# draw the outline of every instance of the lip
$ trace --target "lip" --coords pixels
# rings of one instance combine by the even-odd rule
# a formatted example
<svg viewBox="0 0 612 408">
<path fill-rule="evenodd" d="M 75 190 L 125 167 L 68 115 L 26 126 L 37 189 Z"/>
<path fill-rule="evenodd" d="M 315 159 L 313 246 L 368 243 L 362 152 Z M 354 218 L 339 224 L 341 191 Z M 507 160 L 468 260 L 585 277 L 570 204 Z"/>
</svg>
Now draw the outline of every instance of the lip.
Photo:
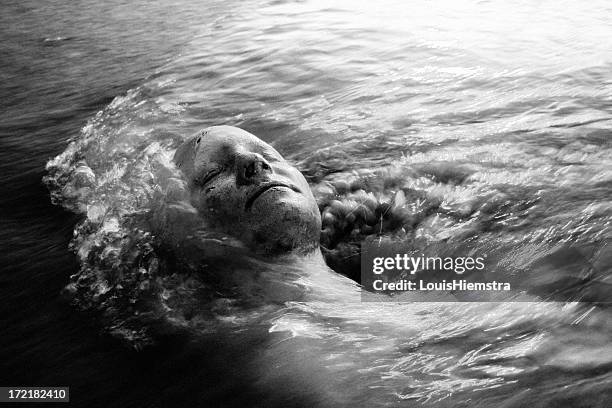
<svg viewBox="0 0 612 408">
<path fill-rule="evenodd" d="M 267 191 L 275 187 L 282 187 L 287 188 L 295 192 L 300 193 L 300 190 L 295 186 L 287 183 L 279 182 L 266 182 L 268 183 L 263 183 L 256 188 L 249 196 L 246 202 L 245 206 L 245 210 L 248 211 L 250 210 L 255 200 Z"/>
</svg>

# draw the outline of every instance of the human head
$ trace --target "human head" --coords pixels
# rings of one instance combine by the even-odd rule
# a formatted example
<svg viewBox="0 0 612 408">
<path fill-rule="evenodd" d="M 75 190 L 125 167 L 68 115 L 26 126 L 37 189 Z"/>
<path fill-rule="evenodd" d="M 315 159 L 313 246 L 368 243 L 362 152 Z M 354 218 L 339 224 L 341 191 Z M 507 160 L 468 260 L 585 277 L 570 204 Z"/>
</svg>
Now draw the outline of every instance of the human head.
<svg viewBox="0 0 612 408">
<path fill-rule="evenodd" d="M 192 204 L 211 229 L 231 235 L 259 254 L 276 255 L 293 252 L 302 253 L 310 252 L 318 248 L 321 225 L 319 209 L 308 184 L 302 174 L 292 166 L 271 146 L 249 132 L 230 126 L 215 126 L 204 129 L 181 145 L 175 153 L 174 160 L 187 179 L 190 188 Z"/>
</svg>

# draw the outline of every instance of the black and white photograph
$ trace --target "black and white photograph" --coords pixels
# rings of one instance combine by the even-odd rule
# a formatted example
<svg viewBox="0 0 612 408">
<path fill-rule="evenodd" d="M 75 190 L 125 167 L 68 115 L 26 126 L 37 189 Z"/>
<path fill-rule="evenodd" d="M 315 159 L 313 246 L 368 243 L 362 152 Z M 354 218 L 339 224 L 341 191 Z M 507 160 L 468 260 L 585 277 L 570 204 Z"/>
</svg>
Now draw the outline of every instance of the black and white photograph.
<svg viewBox="0 0 612 408">
<path fill-rule="evenodd" d="M 1 0 L 0 11 L 0 407 L 165 408 L 612 408 L 612 3 L 606 1 L 548 0 L 225 0 Z"/>
</svg>

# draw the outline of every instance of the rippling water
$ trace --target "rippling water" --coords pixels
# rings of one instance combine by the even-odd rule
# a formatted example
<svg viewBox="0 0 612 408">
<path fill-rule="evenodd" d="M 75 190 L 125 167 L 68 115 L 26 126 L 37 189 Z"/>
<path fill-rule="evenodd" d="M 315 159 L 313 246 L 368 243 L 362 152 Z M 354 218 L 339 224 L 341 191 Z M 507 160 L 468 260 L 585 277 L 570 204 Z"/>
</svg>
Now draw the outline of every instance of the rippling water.
<svg viewBox="0 0 612 408">
<path fill-rule="evenodd" d="M 164 230 L 180 222 L 185 193 L 170 159 L 175 148 L 195 131 L 217 123 L 243 127 L 270 143 L 306 174 L 323 212 L 330 211 L 322 236 L 328 262 L 339 264 L 353 255 L 360 235 L 340 233 L 341 219 L 365 196 L 390 207 L 393 217 L 380 227 L 393 239 L 459 247 L 465 242 L 494 254 L 488 269 L 550 285 L 564 278 L 592 282 L 589 300 L 602 301 L 609 295 L 612 150 L 609 133 L 612 98 L 611 8 L 606 3 L 449 1 L 435 2 L 304 1 L 131 3 L 17 2 L 4 4 L 1 19 L 2 164 L 3 255 L 10 266 L 0 276 L 4 296 L 2 384 L 71 385 L 73 400 L 84 405 L 128 406 L 211 403 L 226 405 L 293 406 L 609 406 L 612 399 L 612 316 L 604 303 L 548 303 L 535 301 L 528 303 L 362 303 L 355 284 L 312 259 L 279 266 L 249 260 L 232 268 L 232 285 L 214 280 L 219 264 L 197 272 L 164 239 Z M 41 178 L 45 177 L 53 201 L 68 211 L 51 206 Z"/>
</svg>

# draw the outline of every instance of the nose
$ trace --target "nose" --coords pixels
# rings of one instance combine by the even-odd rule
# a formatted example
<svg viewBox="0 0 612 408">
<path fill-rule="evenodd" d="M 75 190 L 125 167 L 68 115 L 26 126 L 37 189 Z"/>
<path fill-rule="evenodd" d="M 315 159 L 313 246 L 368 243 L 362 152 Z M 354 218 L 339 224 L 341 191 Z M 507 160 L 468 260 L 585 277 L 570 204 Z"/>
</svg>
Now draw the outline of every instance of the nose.
<svg viewBox="0 0 612 408">
<path fill-rule="evenodd" d="M 270 164 L 259 154 L 255 153 L 243 153 L 238 155 L 236 162 L 237 168 L 237 180 L 238 184 L 244 185 L 253 183 L 258 180 L 267 173 L 271 173 L 272 171 Z"/>
</svg>

